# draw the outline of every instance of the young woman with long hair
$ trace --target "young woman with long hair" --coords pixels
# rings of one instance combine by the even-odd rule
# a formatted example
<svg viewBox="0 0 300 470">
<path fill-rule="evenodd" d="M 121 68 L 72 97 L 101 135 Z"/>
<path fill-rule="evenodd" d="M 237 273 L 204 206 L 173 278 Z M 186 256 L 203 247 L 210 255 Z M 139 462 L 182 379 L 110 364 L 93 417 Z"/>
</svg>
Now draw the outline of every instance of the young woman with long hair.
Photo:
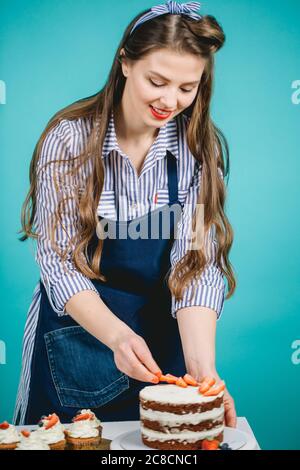
<svg viewBox="0 0 300 470">
<path fill-rule="evenodd" d="M 210 117 L 214 72 L 214 55 L 224 44 L 225 34 L 214 16 L 197 15 L 198 2 L 183 4 L 168 2 L 136 15 L 127 27 L 115 55 L 107 81 L 99 93 L 77 101 L 56 113 L 50 120 L 37 143 L 30 166 L 30 188 L 22 209 L 22 242 L 30 237 L 37 240 L 36 258 L 41 275 L 34 292 L 25 327 L 21 376 L 13 421 L 17 424 L 31 424 L 37 422 L 42 414 L 56 413 L 67 423 L 79 408 L 91 409 L 103 421 L 139 419 L 138 391 L 148 383 L 157 383 L 160 372 L 181 376 L 188 372 L 198 380 L 209 374 L 220 380 L 215 363 L 215 329 L 225 301 L 225 277 L 228 283 L 227 299 L 234 293 L 236 282 L 228 256 L 233 240 L 233 231 L 225 213 L 226 178 L 229 170 L 229 154 L 226 139 Z M 226 387 L 224 397 L 226 425 L 236 426 L 235 402 Z M 155 237 L 137 236 L 138 228 L 157 224 L 159 233 Z M 187 235 L 202 229 L 204 236 L 200 244 L 193 245 Z M 171 234 L 163 237 L 161 219 L 168 221 Z M 202 222 L 199 227 L 198 207 L 204 208 Z"/>
</svg>

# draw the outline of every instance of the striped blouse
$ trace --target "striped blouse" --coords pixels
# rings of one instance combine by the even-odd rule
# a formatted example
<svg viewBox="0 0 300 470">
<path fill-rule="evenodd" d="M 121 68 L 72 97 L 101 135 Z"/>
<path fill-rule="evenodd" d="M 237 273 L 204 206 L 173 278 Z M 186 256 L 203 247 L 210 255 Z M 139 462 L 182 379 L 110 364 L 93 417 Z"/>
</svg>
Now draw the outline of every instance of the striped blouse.
<svg viewBox="0 0 300 470">
<path fill-rule="evenodd" d="M 184 207 L 195 208 L 201 180 L 201 170 L 196 172 L 196 162 L 187 145 L 186 138 L 187 117 L 181 114 L 169 121 L 160 128 L 157 136 L 146 156 L 139 176 L 130 159 L 120 148 L 117 141 L 114 123 L 114 116 L 112 111 L 104 142 L 102 156 L 105 174 L 104 185 L 97 211 L 98 215 L 111 219 L 116 219 L 115 194 L 121 195 L 120 218 L 126 220 L 137 218 L 169 202 L 166 153 L 167 149 L 174 155 L 177 161 L 178 185 L 178 197 L 180 202 L 184 204 L 183 211 L 179 225 L 183 231 L 190 221 L 191 211 Z M 40 268 L 40 278 L 46 290 L 51 306 L 58 315 L 66 315 L 65 305 L 72 296 L 83 290 L 93 290 L 99 295 L 91 280 L 79 272 L 75 267 L 70 258 L 67 260 L 68 272 L 66 272 L 60 258 L 51 247 L 49 232 L 49 221 L 57 206 L 57 194 L 53 184 L 53 164 L 39 171 L 45 163 L 59 158 L 70 159 L 82 150 L 91 129 L 91 123 L 88 117 L 74 120 L 62 120 L 48 133 L 43 143 L 38 165 L 37 198 L 36 213 L 34 226 L 39 235 L 35 259 Z M 205 269 L 199 279 L 193 279 L 184 292 L 182 300 L 176 300 L 172 295 L 171 314 L 176 319 L 176 312 L 182 308 L 192 306 L 204 306 L 213 309 L 219 319 L 223 310 L 225 290 L 224 277 L 215 260 L 216 240 L 210 234 L 209 243 L 209 259 Z M 19 412 L 18 423 L 22 424 L 25 416 L 30 378 L 30 368 L 41 295 L 39 281 L 34 290 L 31 304 L 27 316 L 23 341 L 22 368 L 14 417 L 15 423 Z M 175 237 L 170 254 L 171 270 L 187 251 L 189 247 L 186 237 Z M 74 234 L 78 211 L 74 200 L 69 198 L 68 209 L 63 217 L 63 225 L 68 228 L 70 237 Z M 55 234 L 58 245 L 65 249 L 70 241 L 64 230 L 58 227 Z M 197 287 L 192 298 L 192 287 Z"/>
</svg>

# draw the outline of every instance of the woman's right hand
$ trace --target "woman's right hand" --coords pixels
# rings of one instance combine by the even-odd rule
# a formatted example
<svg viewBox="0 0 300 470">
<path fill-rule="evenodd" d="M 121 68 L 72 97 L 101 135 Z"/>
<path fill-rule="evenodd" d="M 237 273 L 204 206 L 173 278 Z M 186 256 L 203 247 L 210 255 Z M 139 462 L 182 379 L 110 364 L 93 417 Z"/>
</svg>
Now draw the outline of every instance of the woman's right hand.
<svg viewBox="0 0 300 470">
<path fill-rule="evenodd" d="M 162 372 L 153 358 L 151 353 L 144 339 L 132 330 L 128 328 L 119 335 L 118 336 L 111 348 L 114 354 L 114 360 L 117 368 L 131 378 L 144 382 L 151 382 L 157 384 L 159 381 L 158 374 Z"/>
</svg>

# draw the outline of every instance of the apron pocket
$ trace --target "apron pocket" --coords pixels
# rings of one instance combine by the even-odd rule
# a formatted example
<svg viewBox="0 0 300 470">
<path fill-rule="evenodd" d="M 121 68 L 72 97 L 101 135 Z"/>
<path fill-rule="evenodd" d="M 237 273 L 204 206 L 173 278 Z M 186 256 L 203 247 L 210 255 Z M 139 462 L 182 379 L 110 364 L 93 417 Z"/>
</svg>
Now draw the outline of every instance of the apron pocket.
<svg viewBox="0 0 300 470">
<path fill-rule="evenodd" d="M 129 380 L 128 376 L 119 371 L 116 366 L 114 361 L 113 352 L 106 346 L 85 330 L 80 326 L 71 326 L 48 332 L 44 336 L 50 369 L 57 393 L 62 406 L 82 408 L 97 408 L 112 400 L 123 392 L 129 388 Z"/>
</svg>

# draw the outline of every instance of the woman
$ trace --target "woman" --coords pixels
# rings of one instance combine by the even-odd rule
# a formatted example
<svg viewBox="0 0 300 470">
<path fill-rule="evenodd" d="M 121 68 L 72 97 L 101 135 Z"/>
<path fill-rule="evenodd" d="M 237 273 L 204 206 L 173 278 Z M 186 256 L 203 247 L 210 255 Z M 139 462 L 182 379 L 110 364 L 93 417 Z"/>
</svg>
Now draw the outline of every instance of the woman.
<svg viewBox="0 0 300 470">
<path fill-rule="evenodd" d="M 229 287 L 228 298 L 234 293 L 236 283 L 228 256 L 233 240 L 232 229 L 224 212 L 225 190 L 223 175 L 228 173 L 228 152 L 226 140 L 211 120 L 209 110 L 213 84 L 214 54 L 224 44 L 224 33 L 214 17 L 196 14 L 199 4 L 195 2 L 182 5 L 169 1 L 137 16 L 128 26 L 118 48 L 107 82 L 99 93 L 74 103 L 59 112 L 50 120 L 35 149 L 30 168 L 31 187 L 22 210 L 23 241 L 30 237 L 38 238 L 36 260 L 40 267 L 41 278 L 35 289 L 25 328 L 22 370 L 14 417 L 15 424 L 31 424 L 37 422 L 42 414 L 56 413 L 67 423 L 79 408 L 91 408 L 102 421 L 139 419 L 138 393 L 148 382 L 157 383 L 157 372 L 182 376 L 187 372 L 199 380 L 207 374 L 221 380 L 215 368 L 215 328 L 223 308 L 226 275 Z M 236 426 L 235 402 L 225 389 L 225 421 L 228 426 Z M 192 231 L 199 232 L 198 206 L 204 207 L 204 243 L 190 244 Z M 157 236 L 137 236 L 141 227 L 151 228 L 158 227 Z M 169 222 L 169 236 L 164 236 L 161 220 Z M 223 146 L 227 161 L 225 170 Z"/>
</svg>

